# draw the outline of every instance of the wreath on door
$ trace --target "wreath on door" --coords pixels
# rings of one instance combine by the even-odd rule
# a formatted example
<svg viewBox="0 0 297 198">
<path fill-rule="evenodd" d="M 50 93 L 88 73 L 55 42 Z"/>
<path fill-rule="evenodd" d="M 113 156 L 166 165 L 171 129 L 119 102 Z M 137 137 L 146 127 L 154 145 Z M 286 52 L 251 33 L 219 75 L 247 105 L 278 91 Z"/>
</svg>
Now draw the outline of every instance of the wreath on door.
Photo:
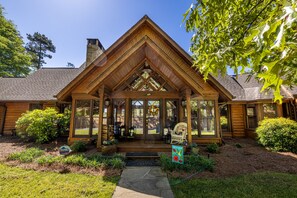
<svg viewBox="0 0 297 198">
<path fill-rule="evenodd" d="M 159 108 L 157 106 L 153 105 L 149 107 L 149 114 L 153 116 L 154 116 L 158 115 L 159 111 Z"/>
</svg>

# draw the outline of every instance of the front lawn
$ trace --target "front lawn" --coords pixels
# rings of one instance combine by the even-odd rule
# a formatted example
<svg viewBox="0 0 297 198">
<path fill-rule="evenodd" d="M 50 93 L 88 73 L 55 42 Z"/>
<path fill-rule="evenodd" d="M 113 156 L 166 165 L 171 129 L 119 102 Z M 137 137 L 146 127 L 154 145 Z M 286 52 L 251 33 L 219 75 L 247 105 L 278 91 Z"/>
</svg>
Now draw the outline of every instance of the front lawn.
<svg viewBox="0 0 297 198">
<path fill-rule="evenodd" d="M 6 166 L 7 165 L 0 164 L 0 193 L 1 197 L 61 197 L 111 197 L 116 185 L 119 180 L 119 176 L 111 177 L 98 176 L 94 176 L 83 174 L 78 174 L 72 173 L 66 174 L 62 174 L 50 172 L 41 172 L 29 170 L 24 170 L 19 168 Z"/>
<path fill-rule="evenodd" d="M 231 177 L 227 178 L 211 179 L 207 179 L 197 178 L 189 181 L 181 182 L 183 180 L 175 179 L 170 180 L 172 190 L 173 190 L 175 197 L 182 197 L 180 198 L 189 197 L 233 197 L 231 198 L 259 197 L 263 198 L 268 197 L 297 197 L 297 175 L 293 174 L 281 173 L 261 172 L 263 173 L 257 173 L 246 175 Z"/>
</svg>

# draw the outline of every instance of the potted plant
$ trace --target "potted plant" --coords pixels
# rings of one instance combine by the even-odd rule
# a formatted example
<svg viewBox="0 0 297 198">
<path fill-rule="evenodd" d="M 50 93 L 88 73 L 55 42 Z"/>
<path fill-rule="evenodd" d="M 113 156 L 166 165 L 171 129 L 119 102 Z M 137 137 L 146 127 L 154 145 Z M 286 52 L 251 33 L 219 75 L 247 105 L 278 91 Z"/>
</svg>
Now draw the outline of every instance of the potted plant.
<svg viewBox="0 0 297 198">
<path fill-rule="evenodd" d="M 112 154 L 117 152 L 117 146 L 116 146 L 118 142 L 116 139 L 111 139 L 113 140 L 107 140 L 103 141 L 102 150 L 101 149 L 102 154 L 106 155 L 107 154 Z"/>
</svg>

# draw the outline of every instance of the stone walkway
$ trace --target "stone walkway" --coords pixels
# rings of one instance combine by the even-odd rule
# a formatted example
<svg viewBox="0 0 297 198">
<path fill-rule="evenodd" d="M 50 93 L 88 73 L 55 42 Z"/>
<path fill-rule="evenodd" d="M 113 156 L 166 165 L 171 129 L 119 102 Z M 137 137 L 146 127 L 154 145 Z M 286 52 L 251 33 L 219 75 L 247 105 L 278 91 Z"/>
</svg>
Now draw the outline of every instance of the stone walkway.
<svg viewBox="0 0 297 198">
<path fill-rule="evenodd" d="M 166 174 L 162 171 L 160 167 L 127 167 L 122 173 L 121 178 L 117 186 L 113 195 L 113 198 L 120 198 L 118 197 L 124 198 L 128 197 L 129 198 L 156 197 L 174 198 L 174 197 L 167 178 Z"/>
</svg>

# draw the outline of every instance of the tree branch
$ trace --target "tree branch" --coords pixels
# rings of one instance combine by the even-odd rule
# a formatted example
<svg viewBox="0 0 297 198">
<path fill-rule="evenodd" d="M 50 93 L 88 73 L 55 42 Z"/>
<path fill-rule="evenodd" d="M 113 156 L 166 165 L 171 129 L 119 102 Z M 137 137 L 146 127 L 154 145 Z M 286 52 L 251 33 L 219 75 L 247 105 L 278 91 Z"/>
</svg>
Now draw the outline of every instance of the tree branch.
<svg viewBox="0 0 297 198">
<path fill-rule="evenodd" d="M 252 26 L 253 24 L 258 18 L 267 7 L 274 1 L 276 0 L 271 0 L 257 15 L 253 20 L 248 26 L 244 32 L 241 36 L 233 45 L 234 46 L 241 40 L 245 37 L 245 35 L 249 30 Z"/>
</svg>

